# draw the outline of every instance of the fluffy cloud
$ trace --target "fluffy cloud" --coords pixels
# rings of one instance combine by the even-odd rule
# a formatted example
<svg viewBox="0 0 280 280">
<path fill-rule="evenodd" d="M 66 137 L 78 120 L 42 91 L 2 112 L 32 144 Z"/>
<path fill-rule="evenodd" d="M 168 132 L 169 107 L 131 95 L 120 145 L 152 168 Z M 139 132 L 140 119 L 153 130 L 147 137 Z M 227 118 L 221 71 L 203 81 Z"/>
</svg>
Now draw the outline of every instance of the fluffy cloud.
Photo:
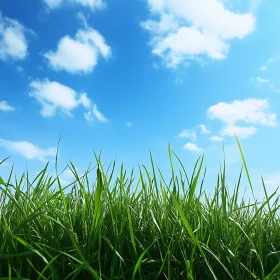
<svg viewBox="0 0 280 280">
<path fill-rule="evenodd" d="M 196 132 L 194 131 L 184 130 L 177 136 L 180 138 L 187 138 L 192 139 L 193 142 L 196 138 Z"/>
<path fill-rule="evenodd" d="M 44 57 L 48 60 L 49 64 L 53 69 L 58 71 L 63 70 L 72 73 L 87 73 L 93 71 L 93 70 L 97 64 L 99 56 L 101 56 L 106 59 L 110 57 L 111 53 L 111 48 L 106 44 L 105 40 L 101 34 L 97 31 L 91 28 L 87 28 L 84 30 L 78 30 L 74 38 L 74 39 L 68 36 L 62 37 L 58 43 L 56 52 L 50 51 L 44 54 Z"/>
<path fill-rule="evenodd" d="M 152 52 L 163 59 L 167 67 L 175 67 L 190 60 L 198 59 L 203 55 L 213 59 L 224 59 L 229 51 L 229 47 L 228 40 L 237 38 L 242 39 L 254 30 L 255 26 L 255 19 L 251 13 L 242 14 L 232 12 L 224 7 L 222 2 L 217 0 L 147 0 L 152 18 L 142 22 L 141 26 L 150 32 L 152 37 L 150 44 L 152 47 Z"/>
<path fill-rule="evenodd" d="M 3 17 L 0 11 L 0 59 L 5 61 L 6 59 L 20 60 L 24 59 L 28 53 L 28 46 L 26 36 L 26 32 L 33 32 L 29 30 L 16 20 L 5 17 Z"/>
<path fill-rule="evenodd" d="M 55 116 L 58 111 L 69 116 L 72 116 L 72 111 L 79 106 L 83 107 L 88 111 L 84 113 L 86 119 L 90 124 L 96 120 L 100 122 L 106 122 L 108 121 L 104 116 L 98 109 L 96 104 L 93 104 L 91 100 L 88 97 L 86 93 L 78 93 L 73 89 L 69 87 L 54 81 L 50 81 L 47 79 L 42 80 L 35 80 L 30 83 L 30 90 L 29 95 L 35 99 L 42 107 L 41 112 L 42 117 L 51 117 Z"/>
<path fill-rule="evenodd" d="M 9 151 L 13 153 L 19 154 L 23 156 L 27 159 L 37 159 L 42 161 L 46 161 L 46 157 L 54 157 L 56 154 L 56 148 L 52 147 L 53 148 L 42 149 L 29 142 L 25 141 L 13 141 L 2 139 L 0 139 L 0 146 L 1 146 Z"/>
<path fill-rule="evenodd" d="M 6 112 L 9 111 L 14 111 L 15 109 L 15 108 L 11 106 L 5 101 L 1 101 L 0 104 L 0 111 Z"/>
<path fill-rule="evenodd" d="M 91 102 L 85 93 L 77 94 L 76 91 L 68 87 L 57 82 L 52 82 L 47 79 L 43 80 L 35 80 L 30 83 L 31 90 L 29 93 L 29 95 L 37 100 L 41 104 L 42 108 L 41 113 L 43 117 L 51 117 L 55 115 L 58 110 L 67 115 L 71 115 L 71 111 L 80 105 L 82 105 L 87 108 L 90 108 Z"/>
<path fill-rule="evenodd" d="M 244 100 L 235 100 L 231 103 L 221 102 L 208 108 L 207 112 L 208 116 L 212 120 L 217 119 L 223 122 L 224 126 L 221 132 L 221 136 L 233 136 L 234 132 L 239 138 L 246 138 L 256 133 L 257 129 L 254 125 L 261 124 L 261 125 L 274 126 L 276 123 L 276 114 L 270 112 L 269 109 L 268 99 L 257 99 L 249 98 Z M 235 123 L 241 122 L 251 125 L 249 126 L 240 126 Z"/>
<path fill-rule="evenodd" d="M 183 147 L 183 149 L 188 150 L 194 152 L 202 152 L 203 150 L 203 149 L 199 147 L 195 144 L 191 143 L 186 143 Z"/>
<path fill-rule="evenodd" d="M 94 9 L 100 9 L 106 7 L 106 4 L 101 0 L 43 0 L 48 7 L 48 8 L 53 9 L 61 7 L 61 6 L 63 3 L 70 4 L 78 4 L 85 7 L 88 7 L 93 10 Z"/>
</svg>

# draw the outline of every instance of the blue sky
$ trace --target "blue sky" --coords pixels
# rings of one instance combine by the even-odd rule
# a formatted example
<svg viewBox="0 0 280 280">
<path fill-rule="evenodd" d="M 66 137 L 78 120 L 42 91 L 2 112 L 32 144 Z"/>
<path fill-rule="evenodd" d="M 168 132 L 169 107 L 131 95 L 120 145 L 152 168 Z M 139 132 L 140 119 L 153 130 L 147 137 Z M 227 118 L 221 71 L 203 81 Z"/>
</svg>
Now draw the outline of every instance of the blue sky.
<svg viewBox="0 0 280 280">
<path fill-rule="evenodd" d="M 59 161 L 61 170 L 71 159 L 81 174 L 94 159 L 93 150 L 97 152 L 102 149 L 103 161 L 107 163 L 115 159 L 129 170 L 143 164 L 149 166 L 149 149 L 153 154 L 154 159 L 168 179 L 170 172 L 167 148 L 168 142 L 184 163 L 189 174 L 197 158 L 204 152 L 208 173 L 205 186 L 209 192 L 213 189 L 220 163 L 223 158 L 222 145 L 225 144 L 229 187 L 233 187 L 241 167 L 241 162 L 234 136 L 234 132 L 239 137 L 256 191 L 261 187 L 260 175 L 263 175 L 269 191 L 273 191 L 280 183 L 279 143 L 280 85 L 279 79 L 280 61 L 279 12 L 280 2 L 276 0 L 223 0 L 117 0 L 10 0 L 0 2 L 0 159 L 11 156 L 1 168 L 1 174 L 6 178 L 13 164 L 18 177 L 28 165 L 29 172 L 34 177 L 49 160 L 53 168 L 58 139 L 61 134 Z M 70 172 L 66 171 L 63 178 L 65 183 L 72 179 Z"/>
</svg>

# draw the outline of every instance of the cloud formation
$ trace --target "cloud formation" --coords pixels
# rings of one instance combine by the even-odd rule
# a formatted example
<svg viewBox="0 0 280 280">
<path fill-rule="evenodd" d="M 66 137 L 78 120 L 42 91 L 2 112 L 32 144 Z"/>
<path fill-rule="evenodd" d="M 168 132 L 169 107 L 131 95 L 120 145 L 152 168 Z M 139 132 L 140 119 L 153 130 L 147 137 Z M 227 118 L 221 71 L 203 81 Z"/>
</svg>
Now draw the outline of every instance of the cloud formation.
<svg viewBox="0 0 280 280">
<path fill-rule="evenodd" d="M 30 90 L 29 95 L 35 99 L 36 101 L 40 103 L 42 107 L 41 114 L 44 117 L 52 117 L 59 111 L 63 113 L 71 116 L 71 111 L 80 105 L 84 106 L 86 108 L 90 108 L 91 102 L 88 97 L 86 93 L 77 94 L 77 92 L 71 88 L 57 82 L 53 82 L 46 79 L 43 80 L 35 80 L 30 83 Z"/>
<path fill-rule="evenodd" d="M 6 17 L 2 16 L 2 14 L 0 11 L 0 60 L 5 61 L 9 59 L 16 60 L 24 60 L 28 53 L 28 45 L 26 37 L 26 33 L 30 32 L 32 33 L 33 31 L 26 28 L 20 23 L 16 20 Z"/>
<path fill-rule="evenodd" d="M 15 108 L 11 106 L 5 101 L 0 101 L 0 111 L 6 112 L 10 111 L 14 111 L 15 109 Z"/>
<path fill-rule="evenodd" d="M 98 109 L 96 104 L 94 104 L 92 108 L 88 111 L 84 113 L 84 115 L 86 119 L 89 123 L 92 123 L 96 121 L 94 120 L 105 123 L 109 121 Z"/>
<path fill-rule="evenodd" d="M 276 88 L 271 82 L 270 79 L 265 79 L 260 77 L 256 77 L 256 78 L 250 80 L 252 81 L 256 81 L 259 85 L 260 86 L 261 84 L 265 84 L 268 85 L 271 90 L 271 91 L 276 92 L 280 92 L 280 89 Z"/>
<path fill-rule="evenodd" d="M 35 159 L 37 159 L 45 162 L 47 157 L 54 157 L 56 154 L 56 148 L 54 147 L 49 148 L 45 149 L 40 148 L 31 143 L 27 141 L 14 141 L 2 139 L 0 139 L 0 146 L 4 148 L 13 153 L 18 154 L 30 160 Z"/>
<path fill-rule="evenodd" d="M 188 150 L 192 152 L 201 152 L 204 150 L 196 145 L 197 144 L 191 143 L 186 143 L 183 147 L 183 149 Z"/>
<path fill-rule="evenodd" d="M 224 126 L 221 132 L 221 136 L 234 136 L 234 132 L 239 138 L 246 138 L 256 133 L 257 129 L 255 126 L 258 125 L 274 126 L 276 123 L 276 114 L 270 112 L 269 108 L 269 104 L 267 99 L 259 99 L 250 98 L 243 100 L 234 100 L 232 103 L 220 102 L 208 108 L 207 113 L 209 119 L 214 120 L 216 119 L 221 121 L 224 125 Z M 247 124 L 246 126 L 241 126 L 238 124 L 236 124 L 240 122 Z"/>
<path fill-rule="evenodd" d="M 104 123 L 109 121 L 98 109 L 96 104 L 94 104 L 85 92 L 79 93 L 73 89 L 65 85 L 59 83 L 55 81 L 49 81 L 47 78 L 42 80 L 33 80 L 30 84 L 30 89 L 29 96 L 35 99 L 42 107 L 41 111 L 41 115 L 46 118 L 54 117 L 58 112 L 72 117 L 72 111 L 81 105 L 86 111 L 83 115 L 89 123 L 93 123 L 95 121 L 102 122 Z"/>
<path fill-rule="evenodd" d="M 250 13 L 241 14 L 232 12 L 224 7 L 222 2 L 217 0 L 147 0 L 150 13 L 150 19 L 142 22 L 141 26 L 151 34 L 151 39 L 150 44 L 152 48 L 152 53 L 163 59 L 164 64 L 168 67 L 174 68 L 181 64 L 185 64 L 187 61 L 201 58 L 201 56 L 206 56 L 212 59 L 225 59 L 229 50 L 229 45 L 228 41 L 235 38 L 242 39 L 252 32 L 255 28 L 255 17 Z"/>
<path fill-rule="evenodd" d="M 196 139 L 196 133 L 197 132 L 188 130 L 184 130 L 177 136 L 180 138 L 188 138 L 192 140 L 193 141 L 197 140 Z"/>
<path fill-rule="evenodd" d="M 97 9 L 101 9 L 106 7 L 106 5 L 104 1 L 100 0 L 42 0 L 47 6 L 50 9 L 54 9 L 59 8 L 64 4 L 75 4 L 90 8 L 92 10 Z"/>
<path fill-rule="evenodd" d="M 85 30 L 78 30 L 74 38 L 71 38 L 69 35 L 65 36 L 59 40 L 58 45 L 56 51 L 49 51 L 44 54 L 44 56 L 47 60 L 51 68 L 56 71 L 60 71 L 63 70 L 73 74 L 85 74 L 93 71 L 97 64 L 100 56 L 107 60 L 111 55 L 111 48 L 106 44 L 105 40 L 101 34 L 97 31 L 89 27 L 85 27 Z"/>
<path fill-rule="evenodd" d="M 214 135 L 215 136 L 211 136 L 209 139 L 212 141 L 217 142 L 222 142 L 224 139 L 221 137 Z"/>
<path fill-rule="evenodd" d="M 201 134 L 206 134 L 204 135 L 209 134 L 211 133 L 211 131 L 207 129 L 205 125 L 201 124 L 199 126 L 201 130 Z"/>
</svg>

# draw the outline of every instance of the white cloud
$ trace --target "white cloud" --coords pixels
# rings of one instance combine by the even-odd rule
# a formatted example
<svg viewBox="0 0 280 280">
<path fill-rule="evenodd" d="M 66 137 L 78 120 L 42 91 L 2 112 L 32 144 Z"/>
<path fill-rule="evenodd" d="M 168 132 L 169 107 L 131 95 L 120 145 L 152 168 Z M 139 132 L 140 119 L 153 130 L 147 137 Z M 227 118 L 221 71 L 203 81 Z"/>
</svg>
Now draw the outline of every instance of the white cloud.
<svg viewBox="0 0 280 280">
<path fill-rule="evenodd" d="M 244 127 L 235 125 L 225 126 L 221 134 L 224 136 L 234 136 L 235 133 L 239 138 L 247 138 L 252 135 L 256 133 L 257 131 L 257 130 L 254 126 Z"/>
<path fill-rule="evenodd" d="M 16 69 L 21 75 L 22 73 L 23 75 L 24 71 L 23 67 L 19 66 L 17 66 Z"/>
<path fill-rule="evenodd" d="M 67 115 L 71 115 L 71 111 L 80 105 L 82 105 L 86 108 L 90 107 L 91 103 L 90 99 L 87 97 L 86 93 L 79 94 L 71 88 L 57 82 L 53 82 L 46 79 L 43 80 L 35 80 L 30 83 L 31 90 L 29 93 L 30 96 L 36 99 L 36 101 L 40 103 L 42 107 L 41 114 L 44 117 L 53 117 L 58 110 Z"/>
<path fill-rule="evenodd" d="M 106 3 L 105 5 L 104 1 L 100 0 L 73 0 L 71 1 L 77 4 L 79 4 L 83 6 L 88 7 L 92 9 L 101 9 L 106 7 Z"/>
<path fill-rule="evenodd" d="M 199 147 L 195 144 L 191 143 L 187 143 L 183 146 L 183 150 L 184 149 L 194 152 L 202 152 L 203 150 L 203 149 Z"/>
<path fill-rule="evenodd" d="M 0 59 L 5 61 L 9 59 L 18 60 L 23 60 L 27 56 L 28 52 L 28 47 L 27 40 L 25 36 L 25 33 L 34 31 L 29 30 L 16 20 L 7 17 L 3 17 L 0 11 Z"/>
<path fill-rule="evenodd" d="M 98 120 L 101 122 L 108 122 L 108 121 L 104 116 L 98 109 L 96 104 L 94 104 L 93 107 L 93 113 L 94 115 L 97 119 Z"/>
<path fill-rule="evenodd" d="M 130 122 L 126 122 L 126 124 L 128 127 L 132 127 L 134 125 Z"/>
<path fill-rule="evenodd" d="M 264 79 L 260 77 L 256 77 L 255 80 L 260 83 L 265 83 L 270 84 L 270 80 L 268 79 Z"/>
<path fill-rule="evenodd" d="M 262 71 L 267 71 L 268 68 L 265 66 L 263 66 L 258 69 Z"/>
<path fill-rule="evenodd" d="M 60 7 L 63 1 L 64 0 L 43 0 L 48 7 L 48 8 L 53 9 Z"/>
<path fill-rule="evenodd" d="M 276 92 L 280 92 L 280 89 L 276 88 L 271 82 L 269 79 L 264 79 L 260 77 L 255 77 L 257 78 L 251 79 L 251 81 L 255 81 L 259 83 L 259 85 L 262 84 L 267 84 L 271 90 L 271 91 Z"/>
<path fill-rule="evenodd" d="M 280 55 L 275 55 L 277 56 L 272 57 L 266 61 L 268 62 L 266 63 L 271 64 L 276 62 L 280 59 Z"/>
<path fill-rule="evenodd" d="M 5 101 L 1 101 L 0 104 L 0 111 L 6 112 L 9 111 L 14 111 L 15 109 L 15 108 L 11 106 Z"/>
<path fill-rule="evenodd" d="M 77 73 L 85 73 L 92 72 L 96 66 L 99 58 L 101 55 L 105 60 L 111 56 L 111 48 L 106 44 L 105 40 L 101 34 L 97 31 L 91 28 L 86 27 L 85 30 L 78 30 L 74 38 L 74 39 L 67 35 L 59 40 L 56 52 L 50 51 L 44 54 L 44 57 L 48 60 L 49 64 L 54 70 L 58 71 L 63 70 L 74 74 Z"/>
<path fill-rule="evenodd" d="M 221 132 L 221 135 L 226 136 L 233 136 L 234 132 L 239 138 L 244 138 L 248 137 L 253 134 L 258 130 L 253 125 L 262 124 L 260 125 L 274 126 L 276 123 L 276 114 L 270 112 L 269 109 L 268 99 L 257 99 L 249 98 L 244 100 L 235 100 L 231 103 L 221 102 L 208 108 L 207 112 L 208 116 L 211 120 L 217 119 L 221 121 L 225 124 Z M 249 126 L 240 126 L 235 123 L 240 122 L 240 121 L 246 123 L 251 125 Z"/>
<path fill-rule="evenodd" d="M 84 113 L 84 115 L 86 119 L 89 123 L 93 123 L 96 120 L 100 122 L 102 122 L 104 123 L 109 121 L 98 109 L 96 104 L 94 104 L 91 109 L 91 110 L 88 111 Z"/>
<path fill-rule="evenodd" d="M 274 85 L 270 84 L 269 85 L 270 89 L 274 92 L 279 93 L 280 91 L 280 89 L 279 88 L 275 88 Z"/>
<path fill-rule="evenodd" d="M 95 119 L 92 112 L 90 111 L 88 111 L 84 113 L 84 117 L 85 117 L 88 123 L 94 123 Z"/>
<path fill-rule="evenodd" d="M 197 132 L 188 130 L 184 130 L 177 136 L 180 138 L 188 138 L 192 140 L 193 142 L 196 138 L 196 133 Z"/>
<path fill-rule="evenodd" d="M 222 2 L 215 0 L 147 0 L 151 15 L 151 19 L 142 22 L 141 26 L 150 32 L 152 37 L 150 44 L 152 47 L 152 52 L 163 59 L 167 67 L 175 67 L 181 64 L 185 63 L 189 60 L 198 59 L 203 55 L 213 59 L 224 59 L 229 51 L 229 47 L 228 40 L 237 38 L 242 39 L 254 30 L 255 26 L 255 18 L 251 13 L 241 14 L 232 12 L 224 7 Z"/>
<path fill-rule="evenodd" d="M 52 147 L 53 148 L 42 149 L 29 142 L 25 141 L 13 141 L 2 139 L 0 139 L 0 146 L 1 146 L 9 151 L 13 153 L 19 154 L 23 156 L 27 159 L 37 159 L 42 161 L 46 161 L 46 157 L 54 157 L 56 154 L 56 148 Z"/>
<path fill-rule="evenodd" d="M 211 141 L 217 142 L 221 142 L 225 139 L 221 138 L 223 137 L 215 136 L 216 135 L 212 136 L 209 138 Z"/>
<path fill-rule="evenodd" d="M 82 6 L 87 7 L 93 10 L 94 9 L 101 9 L 106 7 L 106 4 L 101 0 L 43 0 L 50 10 L 51 9 L 55 9 L 61 7 L 63 3 L 70 4 L 77 4 Z"/>
<path fill-rule="evenodd" d="M 208 130 L 205 125 L 201 124 L 199 126 L 201 130 L 201 133 L 204 134 L 209 134 L 212 132 Z"/>
</svg>

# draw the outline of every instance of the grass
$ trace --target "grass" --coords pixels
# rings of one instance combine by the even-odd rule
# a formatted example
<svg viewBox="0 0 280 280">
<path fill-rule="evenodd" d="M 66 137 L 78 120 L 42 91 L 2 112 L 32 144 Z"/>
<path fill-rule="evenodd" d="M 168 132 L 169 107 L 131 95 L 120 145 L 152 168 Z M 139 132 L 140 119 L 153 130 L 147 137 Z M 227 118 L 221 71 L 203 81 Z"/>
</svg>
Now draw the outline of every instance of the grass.
<svg viewBox="0 0 280 280">
<path fill-rule="evenodd" d="M 263 184 L 266 196 L 263 202 L 246 203 L 244 197 L 239 197 L 240 180 L 244 169 L 250 185 L 253 189 L 243 154 L 237 139 L 244 167 L 241 171 L 234 192 L 230 195 L 226 182 L 226 162 L 217 177 L 217 184 L 212 196 L 206 194 L 203 189 L 205 173 L 203 169 L 203 157 L 199 158 L 189 178 L 178 156 L 169 149 L 169 158 L 172 171 L 172 178 L 168 183 L 160 172 L 155 166 L 151 155 L 151 172 L 144 166 L 139 169 L 139 180 L 135 181 L 134 174 L 126 175 L 123 165 L 116 180 L 112 180 L 115 169 L 114 161 L 105 172 L 99 156 L 95 155 L 96 163 L 96 182 L 90 185 L 87 172 L 81 179 L 71 161 L 69 167 L 75 176 L 75 181 L 67 186 L 61 185 L 59 175 L 52 177 L 48 174 L 48 163 L 33 181 L 29 179 L 28 172 L 12 185 L 13 169 L 5 182 L 0 176 L 0 279 L 173 279 L 280 279 L 280 236 L 279 201 L 277 190 L 269 197 Z M 180 167 L 176 175 L 173 165 L 176 160 Z"/>
</svg>

